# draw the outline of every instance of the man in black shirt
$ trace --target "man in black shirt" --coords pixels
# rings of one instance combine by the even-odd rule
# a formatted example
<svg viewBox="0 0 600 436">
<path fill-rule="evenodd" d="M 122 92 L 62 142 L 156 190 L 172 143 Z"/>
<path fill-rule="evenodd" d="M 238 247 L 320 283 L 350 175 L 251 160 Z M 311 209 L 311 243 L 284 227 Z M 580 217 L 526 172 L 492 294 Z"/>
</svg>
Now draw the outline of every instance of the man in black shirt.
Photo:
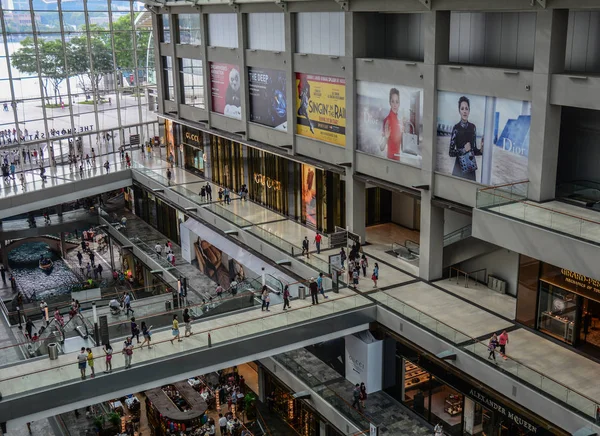
<svg viewBox="0 0 600 436">
<path fill-rule="evenodd" d="M 185 337 L 190 336 L 192 335 L 191 328 L 191 317 L 190 317 L 188 309 L 186 308 L 183 313 L 183 319 L 185 326 Z"/>
<path fill-rule="evenodd" d="M 304 239 L 302 242 L 302 255 L 306 254 L 307 259 L 309 256 L 309 242 L 307 237 L 306 235 Z"/>
<path fill-rule="evenodd" d="M 312 302 L 313 305 L 318 304 L 318 287 L 316 282 L 311 277 L 309 286 Z"/>
</svg>

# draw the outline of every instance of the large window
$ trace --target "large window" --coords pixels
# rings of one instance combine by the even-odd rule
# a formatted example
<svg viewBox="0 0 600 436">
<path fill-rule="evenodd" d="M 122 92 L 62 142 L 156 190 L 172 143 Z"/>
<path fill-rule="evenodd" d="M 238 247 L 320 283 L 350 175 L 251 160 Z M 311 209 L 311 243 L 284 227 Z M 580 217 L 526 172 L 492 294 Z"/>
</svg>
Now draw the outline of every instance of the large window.
<svg viewBox="0 0 600 436">
<path fill-rule="evenodd" d="M 205 109 L 204 91 L 203 70 L 202 60 L 188 59 L 180 59 L 180 71 L 183 94 L 182 97 L 184 104 Z"/>
<path fill-rule="evenodd" d="M 2 3 L 5 33 L 0 41 L 0 98 L 3 104 L 0 121 L 0 148 L 43 149 L 48 158 L 52 157 L 59 163 L 67 160 L 69 154 L 91 154 L 92 146 L 96 155 L 114 151 L 114 145 L 127 144 L 130 134 L 139 133 L 143 141 L 156 134 L 156 116 L 147 101 L 155 95 L 154 50 L 152 35 L 152 13 L 145 10 L 141 2 L 126 0 L 84 0 L 73 2 L 33 2 L 34 10 L 29 9 L 30 1 L 16 0 Z"/>
<path fill-rule="evenodd" d="M 170 56 L 163 56 L 163 63 L 164 83 L 165 99 L 168 100 L 175 101 L 174 84 L 173 72 L 172 57 Z"/>
<path fill-rule="evenodd" d="M 170 43 L 171 41 L 171 36 L 169 19 L 169 15 L 167 14 L 163 14 L 162 16 L 161 14 L 162 30 L 162 42 L 166 43 Z"/>
<path fill-rule="evenodd" d="M 200 14 L 178 14 L 179 34 L 179 38 L 178 43 L 181 44 L 200 45 L 201 41 Z"/>
</svg>

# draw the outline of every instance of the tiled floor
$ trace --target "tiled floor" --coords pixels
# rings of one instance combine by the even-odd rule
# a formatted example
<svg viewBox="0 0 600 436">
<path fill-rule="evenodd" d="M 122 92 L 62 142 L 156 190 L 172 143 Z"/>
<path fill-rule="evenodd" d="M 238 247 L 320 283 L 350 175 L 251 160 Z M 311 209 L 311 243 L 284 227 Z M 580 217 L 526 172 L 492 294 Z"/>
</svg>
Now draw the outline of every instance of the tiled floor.
<svg viewBox="0 0 600 436">
<path fill-rule="evenodd" d="M 270 313 L 257 310 L 245 311 L 244 322 L 240 323 L 239 315 L 235 314 L 198 322 L 193 325 L 194 334 L 180 342 L 171 343 L 171 329 L 155 332 L 152 337 L 153 349 L 135 350 L 133 357 L 133 366 L 179 352 L 183 352 L 207 346 L 208 342 L 208 332 L 210 331 L 213 344 L 238 338 L 267 330 L 273 329 L 362 306 L 371 303 L 368 299 L 343 288 L 338 294 L 329 293 L 329 299 L 316 306 L 310 305 L 310 300 L 294 300 L 293 310 L 285 312 L 275 305 Z M 77 381 L 79 377 L 78 371 L 72 354 L 61 355 L 55 360 L 44 360 L 27 362 L 20 365 L 2 368 L 2 379 L 0 379 L 0 390 L 5 396 L 33 390 L 58 383 Z M 113 368 L 119 371 L 125 365 L 116 344 Z M 97 366 L 98 372 L 104 367 L 101 348 L 95 348 L 94 353 L 99 362 Z"/>
<path fill-rule="evenodd" d="M 393 223 L 387 223 L 378 225 L 372 226 L 366 228 L 366 241 L 370 244 L 363 247 L 364 252 L 370 255 L 375 256 L 410 273 L 418 276 L 419 272 L 419 266 L 418 259 L 412 261 L 408 261 L 388 253 L 392 248 L 392 243 L 403 244 L 407 239 L 420 243 L 420 234 L 418 231 L 410 230 Z"/>
</svg>

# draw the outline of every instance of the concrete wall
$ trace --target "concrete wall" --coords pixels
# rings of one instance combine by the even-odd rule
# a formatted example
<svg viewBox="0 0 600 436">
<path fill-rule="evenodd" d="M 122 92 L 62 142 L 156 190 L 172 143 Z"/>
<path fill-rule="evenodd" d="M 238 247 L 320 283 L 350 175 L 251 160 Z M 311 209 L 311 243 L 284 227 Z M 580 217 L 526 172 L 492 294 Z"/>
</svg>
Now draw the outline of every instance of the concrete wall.
<svg viewBox="0 0 600 436">
<path fill-rule="evenodd" d="M 461 263 L 457 266 L 462 270 L 468 272 L 475 271 L 483 268 L 487 268 L 487 274 L 492 275 L 507 282 L 506 293 L 516 297 L 517 293 L 518 266 L 519 258 L 519 253 L 505 249 L 500 249 L 489 253 L 476 257 Z"/>
<path fill-rule="evenodd" d="M 393 222 L 409 229 L 415 229 L 415 207 L 416 199 L 401 193 L 396 192 L 392 192 L 392 213 L 391 217 Z"/>
<path fill-rule="evenodd" d="M 464 227 L 471 224 L 472 217 L 461 213 L 455 212 L 449 209 L 444 209 L 444 235 L 448 234 Z"/>
</svg>

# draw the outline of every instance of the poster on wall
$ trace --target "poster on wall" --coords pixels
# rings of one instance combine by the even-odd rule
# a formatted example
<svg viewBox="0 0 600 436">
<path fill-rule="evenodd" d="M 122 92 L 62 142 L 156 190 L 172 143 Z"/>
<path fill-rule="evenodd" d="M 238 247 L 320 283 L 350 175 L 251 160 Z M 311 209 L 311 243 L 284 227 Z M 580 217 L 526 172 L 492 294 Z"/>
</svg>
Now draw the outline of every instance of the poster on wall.
<svg viewBox="0 0 600 436">
<path fill-rule="evenodd" d="M 366 153 L 411 165 L 421 167 L 422 117 L 423 89 L 362 81 L 357 81 L 357 149 Z"/>
<path fill-rule="evenodd" d="M 302 165 L 302 203 L 305 221 L 308 224 L 316 227 L 317 223 L 317 207 L 316 172 L 315 167 L 307 165 Z"/>
<path fill-rule="evenodd" d="M 242 264 L 233 258 L 224 253 L 218 248 L 206 240 L 198 237 L 194 245 L 195 255 L 198 262 L 198 267 L 202 273 L 227 290 L 229 289 L 233 280 L 240 284 L 246 277 L 246 273 Z"/>
<path fill-rule="evenodd" d="M 287 131 L 287 112 L 286 89 L 286 79 L 285 72 L 277 70 L 256 68 L 250 67 L 248 71 L 249 101 L 250 113 L 250 121 L 264 125 L 283 131 Z"/>
<path fill-rule="evenodd" d="M 341 78 L 300 73 L 296 73 L 296 84 L 297 94 L 296 98 L 297 116 L 297 134 L 337 145 L 345 146 L 346 109 L 345 96 L 346 91 L 345 79 Z"/>
<path fill-rule="evenodd" d="M 526 180 L 528 175 L 527 171 L 531 116 L 531 102 L 505 99 L 495 97 L 463 94 L 439 91 L 438 98 L 436 171 L 487 185 L 496 185 Z"/>
<path fill-rule="evenodd" d="M 211 62 L 210 67 L 211 91 L 212 110 L 217 113 L 236 119 L 241 120 L 241 96 L 240 92 L 241 78 L 238 66 L 230 64 Z"/>
</svg>

